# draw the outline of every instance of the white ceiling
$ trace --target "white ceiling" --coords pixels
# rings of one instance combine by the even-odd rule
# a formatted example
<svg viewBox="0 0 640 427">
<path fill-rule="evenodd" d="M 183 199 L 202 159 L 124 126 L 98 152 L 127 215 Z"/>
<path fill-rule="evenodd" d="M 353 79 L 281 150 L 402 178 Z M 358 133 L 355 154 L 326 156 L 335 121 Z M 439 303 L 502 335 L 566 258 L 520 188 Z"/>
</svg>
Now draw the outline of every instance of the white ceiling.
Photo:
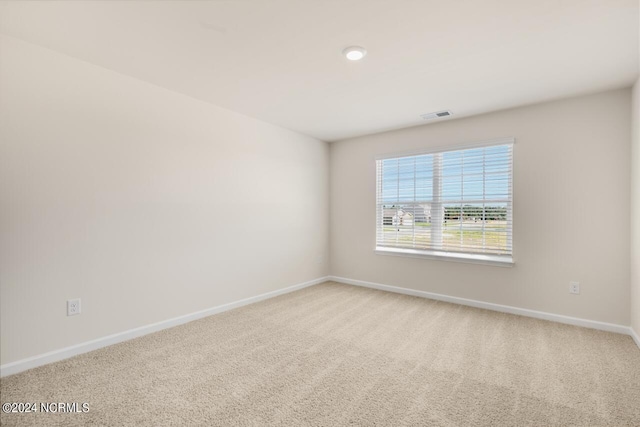
<svg viewBox="0 0 640 427">
<path fill-rule="evenodd" d="M 639 69 L 639 0 L 237 0 L 233 1 L 3 1 L 0 6 L 1 32 L 226 108 L 328 141 L 425 123 L 419 114 L 448 109 L 460 117 L 578 94 L 628 86 L 637 78 Z M 353 64 L 340 55 L 343 48 L 354 44 L 364 46 L 369 52 L 364 60 Z"/>
</svg>

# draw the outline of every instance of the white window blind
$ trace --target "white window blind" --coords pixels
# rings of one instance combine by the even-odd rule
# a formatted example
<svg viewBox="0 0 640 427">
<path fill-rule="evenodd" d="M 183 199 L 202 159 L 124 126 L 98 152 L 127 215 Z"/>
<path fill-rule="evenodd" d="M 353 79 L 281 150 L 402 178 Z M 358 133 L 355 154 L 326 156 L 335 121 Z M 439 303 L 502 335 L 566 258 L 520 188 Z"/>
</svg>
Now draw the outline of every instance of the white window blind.
<svg viewBox="0 0 640 427">
<path fill-rule="evenodd" d="M 489 255 L 491 259 L 510 262 L 512 254 L 512 162 L 513 139 L 503 142 L 469 148 L 394 157 L 377 160 L 377 219 L 376 240 L 377 250 L 390 250 L 399 254 L 451 255 L 457 258 L 473 258 L 479 255 Z"/>
</svg>

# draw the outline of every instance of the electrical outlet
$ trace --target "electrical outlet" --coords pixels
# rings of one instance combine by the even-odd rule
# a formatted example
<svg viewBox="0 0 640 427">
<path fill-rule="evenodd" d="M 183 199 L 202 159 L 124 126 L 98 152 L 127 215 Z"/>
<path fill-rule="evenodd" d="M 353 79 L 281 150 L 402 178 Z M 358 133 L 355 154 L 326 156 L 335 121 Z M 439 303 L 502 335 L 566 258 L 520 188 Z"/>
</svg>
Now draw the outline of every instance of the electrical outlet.
<svg viewBox="0 0 640 427">
<path fill-rule="evenodd" d="M 81 312 L 81 301 L 78 297 L 78 299 L 74 299 L 70 300 L 67 301 L 67 314 L 68 316 L 79 315 Z"/>
<path fill-rule="evenodd" d="M 579 294 L 580 292 L 580 283 L 578 282 L 570 282 L 569 289 L 569 293 L 574 294 Z"/>
</svg>

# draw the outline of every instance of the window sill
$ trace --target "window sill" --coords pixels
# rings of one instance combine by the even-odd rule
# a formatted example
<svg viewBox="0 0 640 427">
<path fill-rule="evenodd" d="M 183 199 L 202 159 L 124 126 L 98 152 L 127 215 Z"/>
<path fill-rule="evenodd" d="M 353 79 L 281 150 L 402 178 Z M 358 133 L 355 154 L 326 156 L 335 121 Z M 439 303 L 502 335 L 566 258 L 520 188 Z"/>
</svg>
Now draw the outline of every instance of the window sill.
<svg viewBox="0 0 640 427">
<path fill-rule="evenodd" d="M 489 265 L 503 267 L 514 267 L 513 257 L 509 256 L 470 254 L 461 254 L 441 251 L 425 250 L 405 249 L 382 247 L 376 247 L 375 253 L 379 255 L 385 255 L 409 257 L 447 261 L 468 263 Z"/>
</svg>

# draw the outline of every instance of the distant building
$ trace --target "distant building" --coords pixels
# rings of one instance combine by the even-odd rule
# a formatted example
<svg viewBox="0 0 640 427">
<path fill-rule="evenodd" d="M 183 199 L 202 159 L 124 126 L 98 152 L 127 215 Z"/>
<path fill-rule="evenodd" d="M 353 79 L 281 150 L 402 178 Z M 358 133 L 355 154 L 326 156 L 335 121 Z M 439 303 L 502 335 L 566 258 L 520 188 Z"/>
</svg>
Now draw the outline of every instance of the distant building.
<svg viewBox="0 0 640 427">
<path fill-rule="evenodd" d="M 422 204 L 420 205 L 402 205 L 390 207 L 385 207 L 383 211 L 383 225 L 413 225 L 414 222 L 421 223 L 426 223 L 431 222 L 431 204 Z"/>
<path fill-rule="evenodd" d="M 430 222 L 431 218 L 431 205 L 427 204 L 421 205 L 413 205 L 405 206 L 401 209 L 406 213 L 411 213 L 413 216 L 415 222 L 424 222 L 422 223 Z"/>
</svg>

